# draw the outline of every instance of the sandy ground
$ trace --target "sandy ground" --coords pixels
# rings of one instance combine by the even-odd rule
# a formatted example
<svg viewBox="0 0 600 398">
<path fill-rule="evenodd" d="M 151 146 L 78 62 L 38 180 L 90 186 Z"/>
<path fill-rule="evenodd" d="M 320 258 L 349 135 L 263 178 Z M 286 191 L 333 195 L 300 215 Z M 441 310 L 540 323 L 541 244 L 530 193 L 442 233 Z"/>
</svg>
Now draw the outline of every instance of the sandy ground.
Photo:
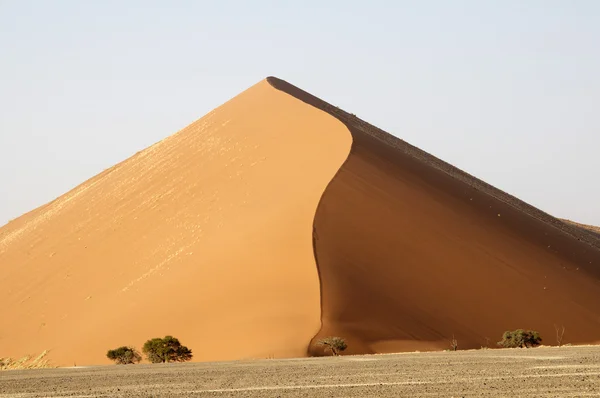
<svg viewBox="0 0 600 398">
<path fill-rule="evenodd" d="M 192 364 L 117 366 L 36 371 L 13 371 L 0 373 L 0 397 L 134 397 L 183 396 L 216 397 L 427 397 L 435 396 L 450 397 L 573 397 L 600 396 L 600 347 L 564 347 L 550 348 L 419 353 L 280 360 Z"/>
</svg>

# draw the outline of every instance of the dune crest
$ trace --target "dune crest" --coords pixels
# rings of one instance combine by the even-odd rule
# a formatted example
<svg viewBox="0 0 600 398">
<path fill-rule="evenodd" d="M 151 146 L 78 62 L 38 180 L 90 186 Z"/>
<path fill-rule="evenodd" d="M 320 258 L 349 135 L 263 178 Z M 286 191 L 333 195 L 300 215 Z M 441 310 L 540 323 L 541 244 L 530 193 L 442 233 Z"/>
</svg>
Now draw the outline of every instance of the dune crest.
<svg viewBox="0 0 600 398">
<path fill-rule="evenodd" d="M 48 357 L 54 365 L 80 365 L 106 363 L 106 350 L 122 345 L 141 346 L 146 339 L 172 334 L 193 350 L 195 361 L 302 356 L 306 354 L 307 345 L 320 327 L 319 279 L 314 261 L 311 233 L 314 215 L 321 194 L 348 155 L 352 136 L 342 123 L 321 111 L 271 87 L 264 80 L 177 133 L 86 182 L 52 202 L 17 219 L 0 229 L 0 319 L 0 356 L 16 357 L 49 349 Z"/>
<path fill-rule="evenodd" d="M 592 232 L 595 235 L 600 239 L 600 227 L 584 224 L 578 223 L 570 220 L 562 219 L 563 222 L 569 225 L 572 225 L 582 229 L 586 231 Z"/>
</svg>

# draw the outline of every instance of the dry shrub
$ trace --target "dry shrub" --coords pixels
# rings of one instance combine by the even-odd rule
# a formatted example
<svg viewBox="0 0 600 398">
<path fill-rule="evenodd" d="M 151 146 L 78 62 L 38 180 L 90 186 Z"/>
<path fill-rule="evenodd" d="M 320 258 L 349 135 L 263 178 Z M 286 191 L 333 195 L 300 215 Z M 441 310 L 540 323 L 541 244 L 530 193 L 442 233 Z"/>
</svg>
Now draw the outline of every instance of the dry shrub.
<svg viewBox="0 0 600 398">
<path fill-rule="evenodd" d="M 347 344 L 343 338 L 334 336 L 332 336 L 319 340 L 317 344 L 323 346 L 331 352 L 334 357 L 338 355 L 347 348 Z"/>
<path fill-rule="evenodd" d="M 48 359 L 46 357 L 48 353 L 48 349 L 42 352 L 42 353 L 35 357 L 27 355 L 16 360 L 8 357 L 6 358 L 0 358 L 0 370 L 16 370 L 33 369 L 50 368 L 55 367 L 50 364 Z"/>
<path fill-rule="evenodd" d="M 458 347 L 458 342 L 454 335 L 453 334 L 450 346 L 452 351 L 457 351 Z"/>
<path fill-rule="evenodd" d="M 142 359 L 141 356 L 135 348 L 126 346 L 123 346 L 116 349 L 110 350 L 107 353 L 107 358 L 114 361 L 117 364 L 123 364 L 123 365 L 139 363 Z"/>
<path fill-rule="evenodd" d="M 565 326 L 563 325 L 560 327 L 555 324 L 554 326 L 556 333 L 556 339 L 558 347 L 561 347 L 564 336 L 565 330 Z"/>
<path fill-rule="evenodd" d="M 541 344 L 542 339 L 537 331 L 529 330 L 518 329 L 513 331 L 507 331 L 503 334 L 501 342 L 496 343 L 500 346 L 506 348 L 517 348 L 519 347 L 524 348 L 535 347 Z"/>
</svg>

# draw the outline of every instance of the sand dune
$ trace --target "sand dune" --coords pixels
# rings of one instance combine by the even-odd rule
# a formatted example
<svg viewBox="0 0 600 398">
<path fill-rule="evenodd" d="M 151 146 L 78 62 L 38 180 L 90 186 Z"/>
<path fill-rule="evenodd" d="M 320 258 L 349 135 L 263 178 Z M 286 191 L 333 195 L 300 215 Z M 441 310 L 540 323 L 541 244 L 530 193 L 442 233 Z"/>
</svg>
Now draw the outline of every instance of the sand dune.
<svg viewBox="0 0 600 398">
<path fill-rule="evenodd" d="M 106 363 L 105 350 L 124 344 L 139 346 L 149 338 L 173 333 L 194 351 L 196 361 L 321 355 L 315 339 L 334 334 L 348 339 L 348 354 L 447 348 L 453 334 L 463 349 L 494 343 L 506 329 L 537 328 L 551 344 L 556 324 L 566 326 L 565 343 L 592 343 L 600 340 L 600 234 L 552 217 L 333 106 L 281 80 L 269 77 L 174 135 L 106 171 L 54 201 L 19 218 L 0 229 L 0 356 L 18 356 L 50 350 L 49 359 L 61 365 Z"/>
<path fill-rule="evenodd" d="M 320 327 L 319 286 L 312 245 L 312 222 L 321 193 L 349 154 L 351 135 L 342 122 L 272 87 L 264 80 L 178 133 L 110 169 L 49 204 L 19 218 L 0 230 L 0 356 L 19 356 L 49 349 L 52 362 L 63 365 L 104 363 L 106 350 L 124 344 L 140 347 L 146 339 L 172 333 L 193 350 L 196 360 L 304 356 L 308 342 Z"/>
<path fill-rule="evenodd" d="M 522 328 L 538 329 L 550 344 L 554 342 L 554 324 L 566 326 L 566 337 L 571 343 L 600 342 L 600 241 L 597 236 L 566 224 L 350 115 L 280 80 L 272 78 L 270 82 L 276 87 L 330 113 L 348 126 L 353 136 L 351 154 L 325 191 L 315 217 L 314 230 L 314 246 L 322 287 L 322 328 L 317 337 L 333 334 L 343 335 L 350 341 L 349 352 L 383 352 L 418 349 L 446 349 L 453 334 L 462 348 L 476 348 L 497 342 L 504 330 Z"/>
</svg>

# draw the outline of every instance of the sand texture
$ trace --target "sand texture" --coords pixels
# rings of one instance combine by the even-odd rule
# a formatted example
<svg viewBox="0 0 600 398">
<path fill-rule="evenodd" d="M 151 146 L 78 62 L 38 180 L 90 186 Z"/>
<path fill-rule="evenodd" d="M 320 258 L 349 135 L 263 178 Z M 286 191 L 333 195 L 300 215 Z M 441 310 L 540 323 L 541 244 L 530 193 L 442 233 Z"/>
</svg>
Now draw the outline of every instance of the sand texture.
<svg viewBox="0 0 600 398">
<path fill-rule="evenodd" d="M 262 81 L 181 131 L 108 170 L 47 205 L 25 215 L 0 229 L 0 357 L 14 357 L 50 350 L 48 358 L 60 365 L 107 363 L 106 351 L 124 344 L 139 347 L 149 338 L 173 334 L 194 351 L 196 361 L 210 360 L 302 356 L 320 326 L 319 281 L 312 248 L 312 226 L 316 207 L 324 190 L 349 153 L 351 134 L 341 122 Z"/>
<path fill-rule="evenodd" d="M 600 342 L 600 234 L 555 218 L 394 137 L 284 81 L 272 77 L 262 81 L 183 130 L 98 175 L 58 199 L 19 218 L 0 229 L 0 357 L 18 357 L 50 350 L 47 358 L 60 365 L 106 364 L 105 351 L 123 344 L 140 347 L 146 339 L 172 333 L 193 350 L 195 361 L 323 355 L 315 341 L 330 334 L 347 338 L 349 354 L 448 348 L 453 335 L 461 348 L 492 347 L 506 329 L 526 328 L 540 331 L 546 344 L 554 344 L 555 324 L 566 328 L 565 339 L 572 343 Z"/>
</svg>

